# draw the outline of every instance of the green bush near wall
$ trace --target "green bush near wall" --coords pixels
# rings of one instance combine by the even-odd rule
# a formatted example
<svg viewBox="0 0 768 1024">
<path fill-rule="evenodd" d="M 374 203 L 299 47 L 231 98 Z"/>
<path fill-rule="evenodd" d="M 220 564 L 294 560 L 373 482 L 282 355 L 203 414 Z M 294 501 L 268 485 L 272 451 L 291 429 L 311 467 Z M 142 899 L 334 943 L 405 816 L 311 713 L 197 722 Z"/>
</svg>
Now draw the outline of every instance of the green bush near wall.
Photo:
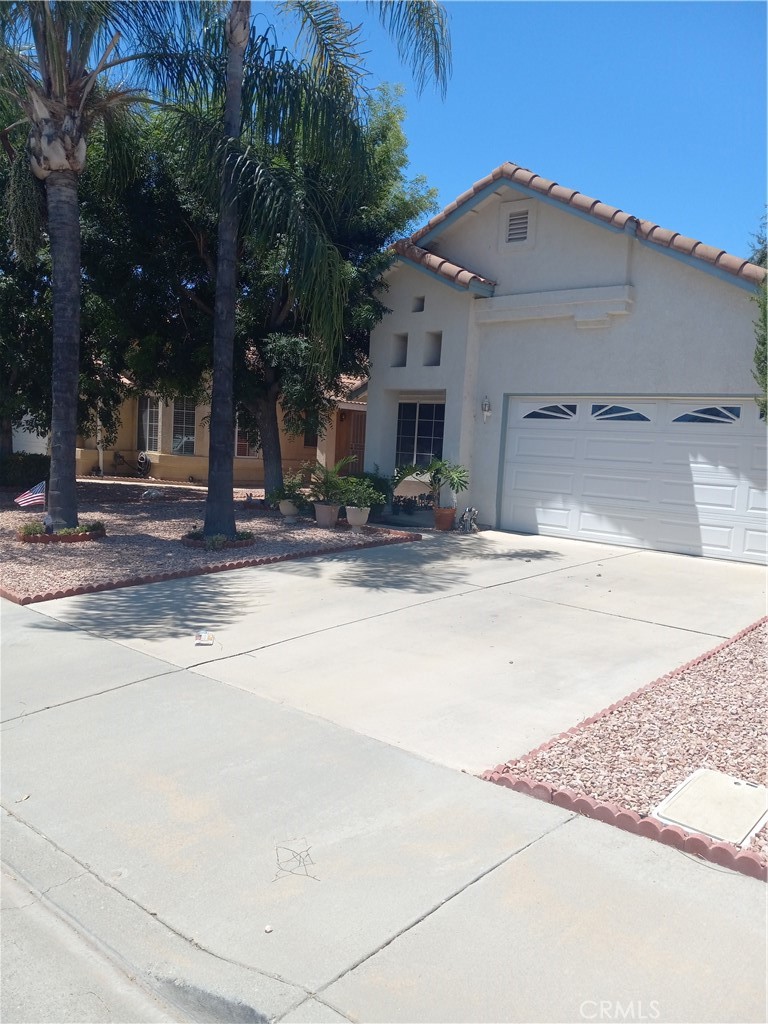
<svg viewBox="0 0 768 1024">
<path fill-rule="evenodd" d="M 48 479 L 50 471 L 50 457 L 46 455 L 18 452 L 4 458 L 0 459 L 0 486 L 7 487 L 18 487 L 22 489 L 26 489 Z"/>
</svg>

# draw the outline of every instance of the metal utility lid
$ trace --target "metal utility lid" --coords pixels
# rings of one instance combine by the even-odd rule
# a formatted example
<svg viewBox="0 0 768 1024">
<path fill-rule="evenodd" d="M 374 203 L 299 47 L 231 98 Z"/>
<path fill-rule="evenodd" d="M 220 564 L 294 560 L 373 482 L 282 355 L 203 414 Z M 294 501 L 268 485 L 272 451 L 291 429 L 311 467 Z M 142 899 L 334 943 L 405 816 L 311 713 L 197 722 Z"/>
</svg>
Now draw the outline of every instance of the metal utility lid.
<svg viewBox="0 0 768 1024">
<path fill-rule="evenodd" d="M 680 827 L 688 831 L 701 833 L 719 841 L 723 841 L 746 847 L 754 834 L 759 831 L 768 820 L 768 790 L 764 787 L 717 771 L 702 768 L 694 772 L 660 803 L 652 814 L 662 822 Z"/>
</svg>

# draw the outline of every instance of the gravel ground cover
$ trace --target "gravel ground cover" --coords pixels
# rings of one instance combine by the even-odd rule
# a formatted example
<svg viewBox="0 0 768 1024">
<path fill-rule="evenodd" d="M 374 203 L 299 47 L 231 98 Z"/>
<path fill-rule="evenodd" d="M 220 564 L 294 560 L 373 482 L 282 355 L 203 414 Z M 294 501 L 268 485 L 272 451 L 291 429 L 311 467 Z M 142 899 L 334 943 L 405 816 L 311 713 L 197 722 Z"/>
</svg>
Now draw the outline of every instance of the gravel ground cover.
<svg viewBox="0 0 768 1024">
<path fill-rule="evenodd" d="M 402 532 L 369 526 L 355 531 L 341 524 L 334 529 L 318 528 L 312 519 L 301 518 L 289 525 L 280 514 L 259 504 L 264 491 L 235 490 L 237 529 L 253 531 L 256 540 L 252 546 L 213 552 L 186 547 L 179 541 L 183 533 L 203 525 L 205 488 L 165 485 L 154 480 L 138 482 L 78 481 L 79 520 L 83 524 L 97 519 L 105 522 L 106 538 L 79 544 L 38 545 L 18 542 L 17 531 L 23 523 L 43 517 L 40 509 L 20 510 L 12 501 L 21 489 L 0 489 L 0 587 L 16 599 L 39 597 L 72 588 L 123 584 L 156 574 L 204 572 L 212 567 L 271 557 L 299 557 L 311 553 L 339 551 L 364 545 L 406 539 Z M 149 489 L 161 491 L 162 498 L 141 497 Z M 254 501 L 245 502 L 249 493 Z"/>
<path fill-rule="evenodd" d="M 573 790 L 603 802 L 613 802 L 645 816 L 696 769 L 709 768 L 764 786 L 768 778 L 768 746 L 765 727 L 768 720 L 768 688 L 766 684 L 766 642 L 768 638 L 768 620 L 764 620 L 753 629 L 695 665 L 672 672 L 610 712 L 584 724 L 532 752 L 506 764 L 505 773 Z M 768 825 L 746 847 L 768 861 Z"/>
</svg>

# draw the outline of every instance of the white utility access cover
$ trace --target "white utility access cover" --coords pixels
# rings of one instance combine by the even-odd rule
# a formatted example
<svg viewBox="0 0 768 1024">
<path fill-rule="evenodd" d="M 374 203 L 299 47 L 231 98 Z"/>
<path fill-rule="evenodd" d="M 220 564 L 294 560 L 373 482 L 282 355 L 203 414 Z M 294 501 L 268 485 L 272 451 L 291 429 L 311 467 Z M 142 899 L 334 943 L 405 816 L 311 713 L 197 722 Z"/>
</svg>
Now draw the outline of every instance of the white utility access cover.
<svg viewBox="0 0 768 1024">
<path fill-rule="evenodd" d="M 658 805 L 652 814 L 664 823 L 678 826 L 688 831 L 701 833 L 719 841 L 724 841 L 740 846 L 746 846 L 753 836 L 768 820 L 768 789 L 710 769 L 698 769 Z"/>
</svg>

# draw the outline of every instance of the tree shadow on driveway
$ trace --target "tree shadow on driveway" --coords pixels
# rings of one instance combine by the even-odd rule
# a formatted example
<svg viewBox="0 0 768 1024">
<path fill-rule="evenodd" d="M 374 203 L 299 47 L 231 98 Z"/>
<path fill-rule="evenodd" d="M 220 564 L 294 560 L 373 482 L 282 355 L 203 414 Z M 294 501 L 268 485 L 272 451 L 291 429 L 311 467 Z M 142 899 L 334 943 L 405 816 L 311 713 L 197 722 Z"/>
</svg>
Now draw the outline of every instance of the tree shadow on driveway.
<svg viewBox="0 0 768 1024">
<path fill-rule="evenodd" d="M 332 574 L 333 582 L 343 586 L 385 592 L 398 590 L 427 595 L 452 590 L 459 586 L 473 586 L 470 576 L 472 567 L 481 561 L 516 566 L 509 580 L 520 579 L 519 564 L 555 562 L 563 558 L 561 553 L 546 549 L 522 548 L 515 550 L 501 550 L 497 545 L 484 540 L 481 536 L 450 537 L 438 542 L 432 541 L 364 550 L 338 552 L 321 561 L 317 559 L 289 563 L 285 568 L 287 572 L 305 577 L 320 577 L 328 572 L 325 563 L 344 567 Z M 507 582 L 501 578 L 498 583 Z"/>
<path fill-rule="evenodd" d="M 250 606 L 263 595 L 265 600 L 271 599 L 271 589 L 266 583 L 262 586 L 252 574 L 244 571 L 232 571 L 226 573 L 210 574 L 78 596 L 60 601 L 47 613 L 44 605 L 30 606 L 34 610 L 43 612 L 38 623 L 33 628 L 49 630 L 56 624 L 83 630 L 112 640 L 129 642 L 135 638 L 146 639 L 192 637 L 196 630 L 205 627 L 215 633 L 238 619 L 244 607 Z"/>
</svg>

